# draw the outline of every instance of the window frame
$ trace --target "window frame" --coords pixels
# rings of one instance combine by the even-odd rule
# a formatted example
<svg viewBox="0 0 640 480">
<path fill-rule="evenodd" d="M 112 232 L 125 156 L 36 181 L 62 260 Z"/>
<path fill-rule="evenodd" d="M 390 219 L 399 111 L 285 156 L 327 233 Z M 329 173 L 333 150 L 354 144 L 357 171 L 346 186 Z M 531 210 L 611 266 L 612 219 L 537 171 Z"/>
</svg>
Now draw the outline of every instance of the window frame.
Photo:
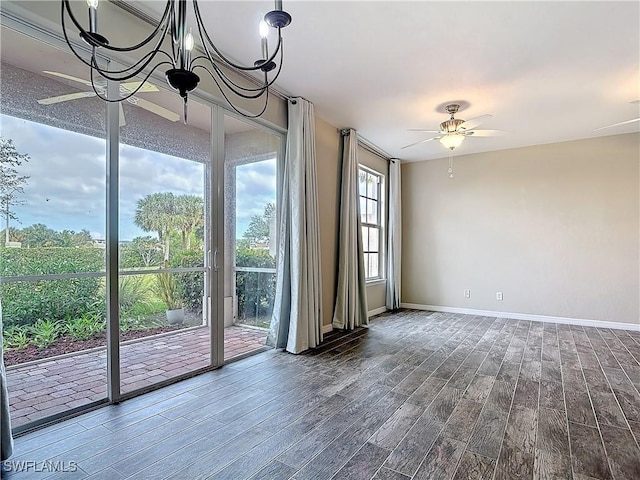
<svg viewBox="0 0 640 480">
<path fill-rule="evenodd" d="M 377 177 L 377 198 L 368 197 L 367 195 L 361 195 L 358 181 L 358 206 L 363 199 L 376 202 L 376 211 L 377 223 L 362 222 L 362 212 L 360 212 L 361 233 L 363 227 L 378 229 L 378 251 L 364 250 L 364 238 L 363 241 L 363 262 L 366 254 L 378 254 L 378 276 L 368 276 L 368 266 L 365 265 L 365 283 L 372 284 L 386 281 L 385 270 L 385 256 L 386 250 L 385 233 L 385 220 L 384 209 L 385 175 L 377 170 L 362 164 L 358 164 L 358 180 L 363 171 L 367 176 Z"/>
</svg>

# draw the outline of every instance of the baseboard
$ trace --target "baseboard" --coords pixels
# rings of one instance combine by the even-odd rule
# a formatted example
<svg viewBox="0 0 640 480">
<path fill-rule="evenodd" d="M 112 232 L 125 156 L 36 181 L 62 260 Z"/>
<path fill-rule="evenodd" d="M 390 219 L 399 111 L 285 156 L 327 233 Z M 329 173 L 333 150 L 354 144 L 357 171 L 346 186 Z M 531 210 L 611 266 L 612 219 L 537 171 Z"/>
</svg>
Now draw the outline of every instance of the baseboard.
<svg viewBox="0 0 640 480">
<path fill-rule="evenodd" d="M 636 331 L 640 331 L 640 325 L 627 323 L 574 318 L 507 312 L 480 310 L 463 308 L 407 303 L 400 303 L 402 308 L 440 312 L 487 316 L 492 317 L 545 322 L 568 324 L 602 328 L 620 329 Z"/>
<path fill-rule="evenodd" d="M 333 329 L 333 325 L 331 324 L 327 324 L 329 325 L 323 325 L 322 328 L 322 333 L 325 334 L 330 333 Z"/>
<path fill-rule="evenodd" d="M 384 306 L 368 311 L 368 316 L 370 317 L 381 314 L 381 313 L 385 313 L 387 310 L 386 306 Z"/>
</svg>

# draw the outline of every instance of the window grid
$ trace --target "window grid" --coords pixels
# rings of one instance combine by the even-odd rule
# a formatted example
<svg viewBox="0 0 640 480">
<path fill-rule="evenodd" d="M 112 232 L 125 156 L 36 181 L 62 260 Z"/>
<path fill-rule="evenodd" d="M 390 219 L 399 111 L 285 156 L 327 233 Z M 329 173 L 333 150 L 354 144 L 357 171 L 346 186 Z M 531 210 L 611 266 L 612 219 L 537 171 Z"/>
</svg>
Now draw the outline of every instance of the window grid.
<svg viewBox="0 0 640 480">
<path fill-rule="evenodd" d="M 366 281 L 374 281 L 382 278 L 381 259 L 382 231 L 382 202 L 381 193 L 383 181 L 382 175 L 360 166 L 358 179 L 359 183 L 359 195 L 364 258 L 365 276 Z"/>
</svg>

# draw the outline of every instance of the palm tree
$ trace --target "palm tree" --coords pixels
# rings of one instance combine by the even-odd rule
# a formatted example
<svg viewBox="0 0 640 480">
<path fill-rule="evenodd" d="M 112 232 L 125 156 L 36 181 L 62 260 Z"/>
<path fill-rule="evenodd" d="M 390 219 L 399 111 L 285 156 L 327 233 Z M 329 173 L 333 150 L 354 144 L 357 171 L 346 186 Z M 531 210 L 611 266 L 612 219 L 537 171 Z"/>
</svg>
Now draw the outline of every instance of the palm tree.
<svg viewBox="0 0 640 480">
<path fill-rule="evenodd" d="M 169 258 L 170 238 L 170 234 L 176 227 L 178 216 L 176 197 L 170 192 L 163 192 L 148 195 L 138 201 L 134 219 L 135 224 L 147 232 L 152 231 L 157 232 L 159 240 L 162 244 L 164 261 L 168 262 Z"/>
<path fill-rule="evenodd" d="M 176 208 L 177 212 L 176 223 L 176 228 L 180 231 L 182 238 L 182 246 L 184 250 L 190 249 L 192 232 L 198 227 L 204 225 L 204 203 L 202 198 L 194 195 L 181 195 L 176 198 Z"/>
</svg>

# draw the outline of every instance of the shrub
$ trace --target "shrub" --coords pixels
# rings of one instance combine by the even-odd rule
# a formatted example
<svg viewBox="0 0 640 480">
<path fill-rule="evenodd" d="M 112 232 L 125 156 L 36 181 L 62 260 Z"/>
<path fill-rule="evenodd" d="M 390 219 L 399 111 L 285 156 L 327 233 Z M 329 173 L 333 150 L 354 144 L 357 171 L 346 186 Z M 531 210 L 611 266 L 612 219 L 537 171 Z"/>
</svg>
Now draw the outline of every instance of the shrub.
<svg viewBox="0 0 640 480">
<path fill-rule="evenodd" d="M 275 293 L 276 275 L 268 272 L 241 272 L 236 273 L 236 289 L 238 300 L 238 318 L 242 320 L 253 317 L 268 317 L 272 314 Z M 236 265 L 243 267 L 275 268 L 275 258 L 270 255 L 268 250 L 251 248 L 247 242 L 240 241 L 236 250 Z"/>
<path fill-rule="evenodd" d="M 119 280 L 119 298 L 121 315 L 124 316 L 130 315 L 132 311 L 148 303 L 149 295 L 151 292 L 148 284 L 145 280 L 144 276 L 140 275 L 129 275 L 127 276 L 121 276 Z"/>
<path fill-rule="evenodd" d="M 204 272 L 189 272 L 187 273 L 180 273 L 174 274 L 178 287 L 178 293 L 185 307 L 195 312 L 202 313 L 202 299 L 204 295 Z M 178 268 L 203 267 L 203 252 L 199 250 L 193 249 L 180 252 L 172 261 L 171 267 Z"/>
<path fill-rule="evenodd" d="M 30 328 L 33 335 L 33 343 L 39 348 L 45 348 L 54 343 L 59 336 L 61 329 L 59 323 L 50 319 L 48 320 L 39 320 Z"/>
<path fill-rule="evenodd" d="M 183 304 L 179 289 L 179 285 L 173 273 L 160 273 L 156 275 L 156 290 L 158 295 L 166 305 L 167 310 L 171 310 L 183 308 Z"/>
<path fill-rule="evenodd" d="M 38 319 L 62 320 L 66 318 L 79 317 L 89 311 L 103 310 L 104 300 L 101 290 L 102 278 L 76 278 L 68 279 L 10 282 L 12 276 L 59 274 L 72 273 L 97 272 L 105 271 L 105 253 L 102 249 L 91 247 L 82 248 L 66 247 L 43 247 L 41 248 L 0 248 L 0 276 L 4 277 L 5 283 L 0 284 L 0 294 L 3 299 L 3 317 L 6 326 L 19 325 L 34 325 Z"/>
<path fill-rule="evenodd" d="M 30 341 L 27 327 L 14 326 L 9 328 L 4 332 L 3 337 L 3 348 L 24 349 L 29 345 Z"/>
<path fill-rule="evenodd" d="M 80 340 L 87 340 L 99 333 L 106 330 L 106 323 L 101 314 L 88 313 L 82 316 L 66 322 L 66 332 L 75 339 Z"/>
</svg>

